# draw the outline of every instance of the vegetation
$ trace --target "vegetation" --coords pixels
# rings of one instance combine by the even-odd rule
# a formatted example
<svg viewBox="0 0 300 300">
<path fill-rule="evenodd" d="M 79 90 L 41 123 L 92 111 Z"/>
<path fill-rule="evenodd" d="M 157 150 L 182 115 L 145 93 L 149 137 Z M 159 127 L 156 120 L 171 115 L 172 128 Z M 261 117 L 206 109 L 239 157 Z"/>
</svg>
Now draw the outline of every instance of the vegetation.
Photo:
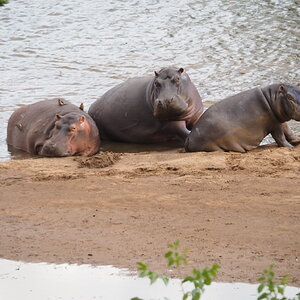
<svg viewBox="0 0 300 300">
<path fill-rule="evenodd" d="M 181 282 L 183 294 L 182 299 L 185 300 L 199 300 L 205 291 L 205 287 L 212 283 L 212 279 L 216 277 L 219 267 L 216 263 L 210 268 L 204 268 L 203 270 L 197 269 L 193 269 L 192 275 L 185 277 Z M 168 267 L 174 267 L 179 268 L 182 264 L 187 265 L 188 263 L 186 250 L 182 253 L 178 252 L 178 249 L 181 243 L 177 240 L 172 244 L 168 244 L 169 251 L 164 254 L 164 256 L 167 260 Z M 145 263 L 141 262 L 138 262 L 138 269 L 140 272 L 140 277 L 149 277 L 151 285 L 159 279 L 163 281 L 166 286 L 169 282 L 170 278 L 164 275 L 160 275 L 153 271 L 150 271 Z M 185 291 L 183 284 L 187 282 L 191 282 L 193 286 L 192 290 Z M 140 298 L 136 297 L 130 300 L 143 300 Z"/>
<path fill-rule="evenodd" d="M 0 6 L 4 6 L 3 5 L 8 3 L 8 0 L 0 0 Z"/>
<path fill-rule="evenodd" d="M 216 278 L 219 269 L 219 265 L 215 264 L 210 268 L 204 268 L 203 270 L 197 269 L 193 269 L 192 275 L 185 277 L 181 282 L 183 294 L 182 297 L 183 300 L 199 300 L 205 291 L 205 287 L 212 283 L 212 279 Z M 274 266 L 272 263 L 269 268 L 263 271 L 264 275 L 258 279 L 260 283 L 257 289 L 258 293 L 258 297 L 257 300 L 300 300 L 300 292 L 293 298 L 287 298 L 284 294 L 286 285 L 288 281 L 288 276 L 284 276 L 283 279 L 278 282 L 274 281 L 275 274 L 273 270 Z M 164 254 L 164 256 L 167 260 L 168 267 L 172 267 L 179 268 L 182 264 L 187 265 L 188 263 L 187 249 L 182 254 L 178 250 L 181 243 L 177 240 L 172 244 L 168 244 L 169 251 Z M 166 286 L 169 282 L 170 278 L 164 275 L 160 275 L 153 271 L 149 270 L 146 264 L 142 262 L 137 262 L 138 268 L 140 272 L 139 277 L 148 277 L 150 280 L 150 284 L 155 283 L 159 279 L 163 281 Z M 192 283 L 193 288 L 185 292 L 184 285 L 186 282 Z M 130 300 L 144 300 L 140 298 L 136 297 Z"/>
<path fill-rule="evenodd" d="M 267 299 L 265 300 L 300 300 L 300 293 L 299 293 L 293 298 L 286 298 L 284 295 L 285 288 L 288 281 L 288 277 L 287 275 L 283 277 L 283 279 L 278 282 L 274 281 L 275 274 L 273 270 L 274 266 L 275 265 L 271 264 L 268 269 L 264 269 L 264 275 L 257 280 L 261 283 L 260 284 L 257 289 L 259 294 L 257 300 Z"/>
</svg>

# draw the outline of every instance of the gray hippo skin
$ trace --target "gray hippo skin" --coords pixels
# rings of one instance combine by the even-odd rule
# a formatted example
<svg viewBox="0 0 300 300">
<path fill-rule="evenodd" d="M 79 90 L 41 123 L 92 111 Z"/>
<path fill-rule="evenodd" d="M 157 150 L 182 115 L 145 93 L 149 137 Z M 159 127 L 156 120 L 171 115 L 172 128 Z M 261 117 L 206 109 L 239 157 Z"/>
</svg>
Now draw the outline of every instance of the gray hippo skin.
<svg viewBox="0 0 300 300">
<path fill-rule="evenodd" d="M 285 122 L 292 119 L 300 121 L 300 91 L 299 87 L 285 84 L 274 84 L 263 88 L 255 88 L 227 98 L 213 105 L 205 111 L 186 140 L 185 147 L 185 151 L 226 151 L 245 152 L 257 147 L 266 135 L 271 134 L 279 146 L 284 147 L 293 147 L 289 142 L 297 139 Z"/>
<path fill-rule="evenodd" d="M 100 145 L 99 131 L 91 117 L 76 106 L 62 99 L 55 99 L 42 101 L 29 105 L 20 108 L 13 113 L 8 121 L 7 134 L 7 144 L 15 148 L 34 154 L 45 156 L 69 156 L 76 155 L 89 156 L 98 152 Z"/>
<path fill-rule="evenodd" d="M 106 92 L 102 97 L 92 104 L 88 112 L 95 121 L 101 133 L 101 137 L 108 139 L 125 142 L 136 143 L 155 143 L 167 141 L 173 139 L 180 139 L 183 144 L 190 131 L 189 131 L 202 114 L 203 110 L 203 106 L 201 98 L 196 88 L 182 68 L 164 68 L 152 77 L 138 77 L 130 79 Z"/>
</svg>

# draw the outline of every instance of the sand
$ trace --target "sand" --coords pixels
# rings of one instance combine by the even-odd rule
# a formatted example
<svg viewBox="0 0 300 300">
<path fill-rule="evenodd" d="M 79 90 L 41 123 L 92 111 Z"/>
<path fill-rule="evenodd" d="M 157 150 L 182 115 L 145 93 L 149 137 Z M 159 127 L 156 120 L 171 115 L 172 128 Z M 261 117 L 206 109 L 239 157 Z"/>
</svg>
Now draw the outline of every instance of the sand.
<svg viewBox="0 0 300 300">
<path fill-rule="evenodd" d="M 180 147 L 172 150 L 148 151 L 136 153 L 121 153 L 103 152 L 91 158 L 75 157 L 13 160 L 0 163 L 0 218 L 1 236 L 0 257 L 31 262 L 84 263 L 125 267 L 136 270 L 136 261 L 144 261 L 154 270 L 169 275 L 183 277 L 194 267 L 202 268 L 217 263 L 221 266 L 217 281 L 238 282 L 256 282 L 262 271 L 271 263 L 275 263 L 275 272 L 280 276 L 290 274 L 290 285 L 300 286 L 300 145 L 290 149 L 273 146 L 259 148 L 246 154 L 217 152 L 211 153 L 184 153 Z M 189 265 L 180 272 L 169 273 L 163 254 L 167 251 L 166 244 L 180 240 L 183 249 L 188 248 Z"/>
</svg>

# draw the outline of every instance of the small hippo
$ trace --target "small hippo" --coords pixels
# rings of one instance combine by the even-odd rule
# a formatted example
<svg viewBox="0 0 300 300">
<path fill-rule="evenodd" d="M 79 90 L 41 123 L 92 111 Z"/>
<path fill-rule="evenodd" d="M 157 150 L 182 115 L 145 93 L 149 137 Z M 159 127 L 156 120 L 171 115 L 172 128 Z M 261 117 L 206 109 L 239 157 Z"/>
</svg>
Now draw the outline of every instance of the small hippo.
<svg viewBox="0 0 300 300">
<path fill-rule="evenodd" d="M 76 106 L 60 98 L 58 99 L 41 101 L 33 104 L 22 107 L 15 111 L 11 116 L 8 122 L 7 133 L 7 144 L 13 147 L 27 152 L 33 154 L 56 157 L 77 155 L 88 156 L 92 155 L 98 152 L 100 145 L 99 131 L 91 117 Z"/>
<path fill-rule="evenodd" d="M 300 122 L 300 89 L 296 86 L 285 84 L 274 84 L 263 88 L 254 88 L 227 98 L 213 105 L 207 109 L 199 120 L 186 140 L 185 147 L 185 151 L 215 151 L 219 150 L 226 151 L 245 152 L 257 147 L 266 135 L 270 133 L 280 147 L 293 147 L 289 142 L 297 139 L 285 122 L 293 119 Z"/>
<path fill-rule="evenodd" d="M 102 97 L 92 104 L 88 112 L 95 121 L 101 133 L 102 137 L 118 141 L 134 143 L 155 143 L 162 142 L 173 139 L 177 139 L 181 140 L 183 144 L 192 127 L 202 114 L 203 110 L 203 106 L 201 98 L 196 88 L 182 68 L 163 68 L 152 77 L 138 77 L 130 79 L 120 84 L 106 92 Z"/>
</svg>

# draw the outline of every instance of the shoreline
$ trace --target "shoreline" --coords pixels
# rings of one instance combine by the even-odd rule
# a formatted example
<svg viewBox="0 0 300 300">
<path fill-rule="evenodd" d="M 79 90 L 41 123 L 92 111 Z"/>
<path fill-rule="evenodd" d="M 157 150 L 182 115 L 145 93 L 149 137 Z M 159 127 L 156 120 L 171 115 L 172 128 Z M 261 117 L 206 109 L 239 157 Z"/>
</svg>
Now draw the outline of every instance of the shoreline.
<svg viewBox="0 0 300 300">
<path fill-rule="evenodd" d="M 136 261 L 145 261 L 151 269 L 162 273 L 167 269 L 163 255 L 167 250 L 167 244 L 179 239 L 183 248 L 188 248 L 189 262 L 185 272 L 189 273 L 192 267 L 205 267 L 217 262 L 221 267 L 217 281 L 256 283 L 262 271 L 274 262 L 277 276 L 290 275 L 289 285 L 300 286 L 299 270 L 300 228 L 299 216 L 300 210 L 299 184 L 300 166 L 300 145 L 291 149 L 265 146 L 244 154 L 228 152 L 199 153 L 182 153 L 182 148 L 160 151 L 146 151 L 138 153 L 118 153 L 104 152 L 90 158 L 78 157 L 26 159 L 0 162 L 0 192 L 1 258 L 34 262 L 73 263 L 99 265 L 112 265 L 137 270 Z"/>
</svg>

